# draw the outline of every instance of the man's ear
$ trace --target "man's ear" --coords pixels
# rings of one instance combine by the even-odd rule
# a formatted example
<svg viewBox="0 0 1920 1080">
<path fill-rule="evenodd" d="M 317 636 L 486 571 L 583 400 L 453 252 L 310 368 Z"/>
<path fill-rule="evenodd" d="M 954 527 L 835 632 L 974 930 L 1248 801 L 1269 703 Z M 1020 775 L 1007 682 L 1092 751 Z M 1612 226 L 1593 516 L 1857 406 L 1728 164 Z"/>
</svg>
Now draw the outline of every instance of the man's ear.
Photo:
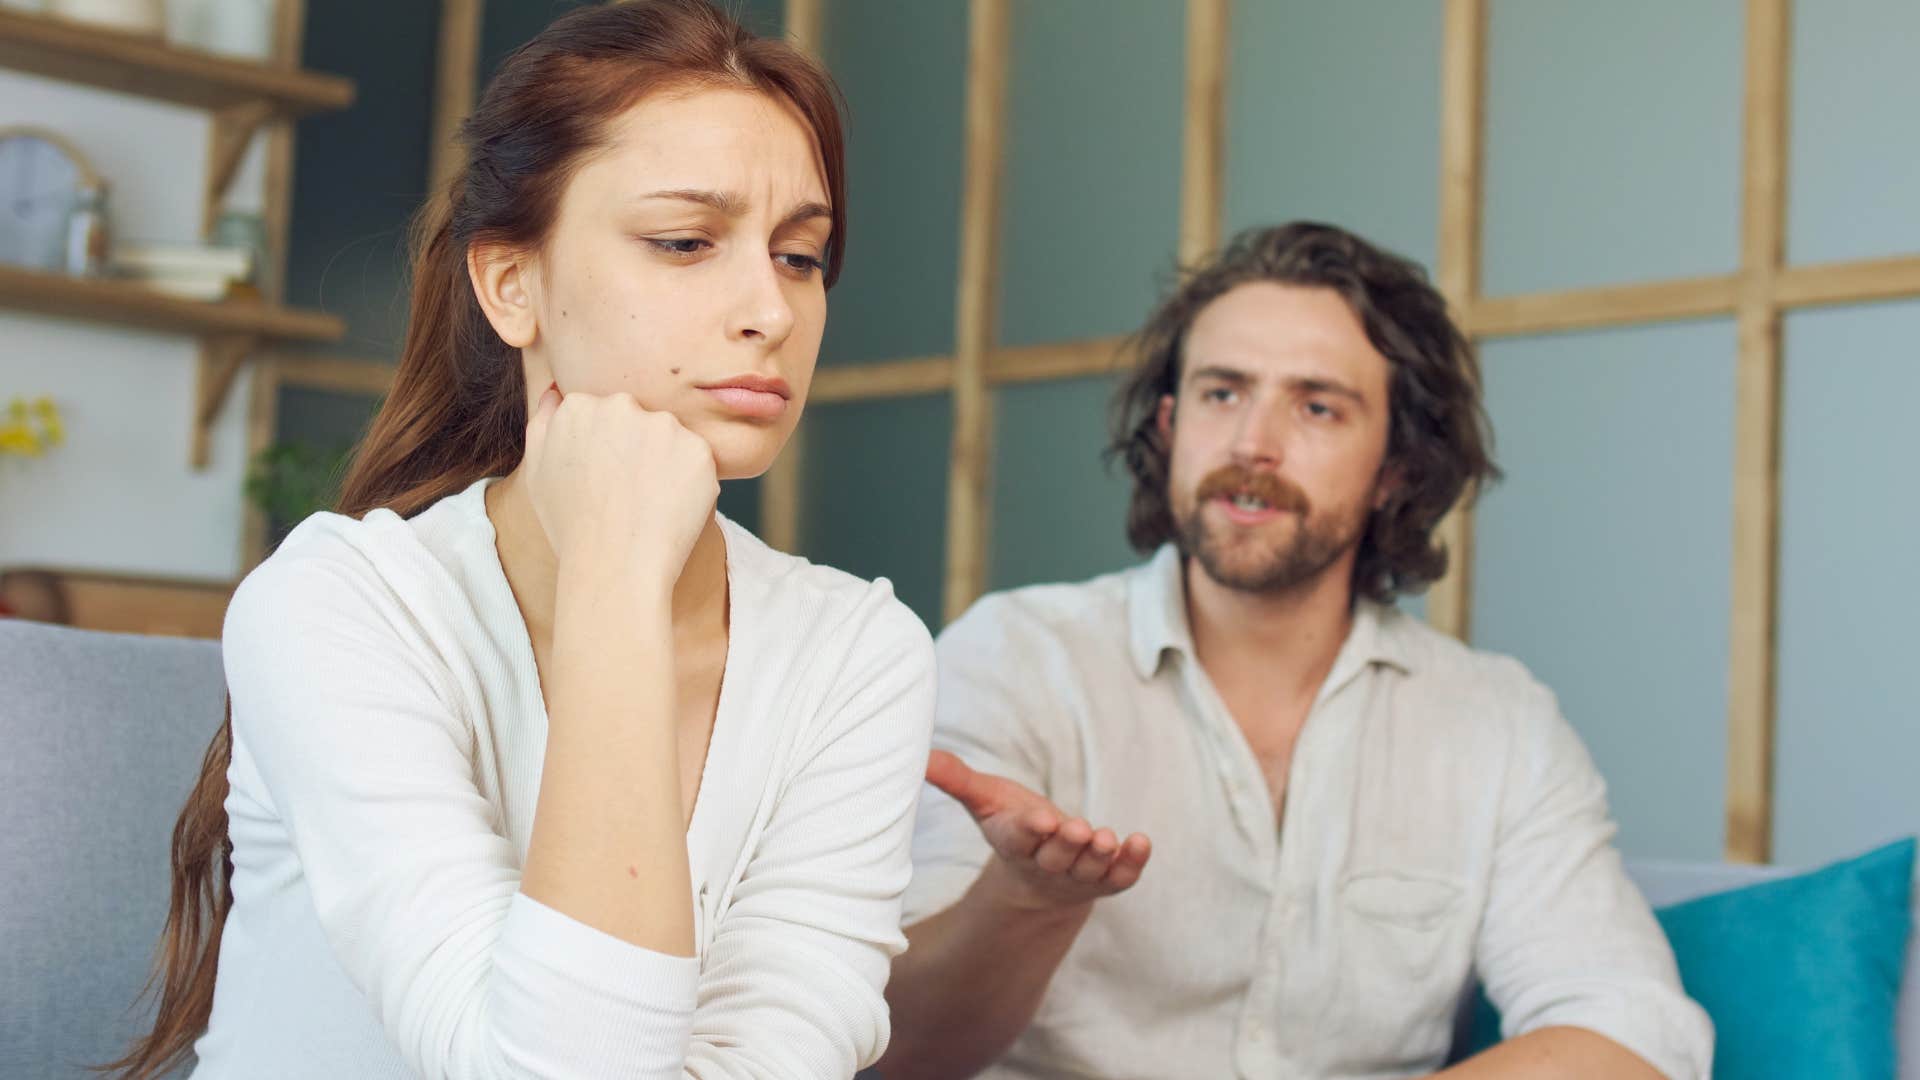
<svg viewBox="0 0 1920 1080">
<path fill-rule="evenodd" d="M 1377 512 L 1383 509 L 1395 500 L 1402 492 L 1405 486 L 1405 471 L 1399 463 L 1390 462 L 1382 466 L 1376 481 L 1372 505 L 1372 509 Z"/>
<path fill-rule="evenodd" d="M 480 307 L 497 334 L 510 348 L 525 349 L 537 338 L 538 326 L 535 305 L 536 272 L 531 256 L 501 245 L 475 245 L 469 247 L 467 259 L 470 280 Z"/>
<path fill-rule="evenodd" d="M 1165 394 L 1160 398 L 1156 411 L 1155 425 L 1158 431 L 1164 440 L 1170 441 L 1172 436 L 1172 429 L 1175 407 L 1175 397 L 1171 394 Z"/>
</svg>

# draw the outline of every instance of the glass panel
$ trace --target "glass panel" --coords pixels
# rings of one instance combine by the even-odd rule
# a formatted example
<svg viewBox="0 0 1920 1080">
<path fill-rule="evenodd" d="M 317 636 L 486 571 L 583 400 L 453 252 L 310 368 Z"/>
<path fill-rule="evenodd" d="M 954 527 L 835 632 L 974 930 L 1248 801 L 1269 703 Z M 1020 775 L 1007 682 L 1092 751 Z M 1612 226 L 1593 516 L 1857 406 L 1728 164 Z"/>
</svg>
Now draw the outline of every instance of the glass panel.
<svg viewBox="0 0 1920 1080">
<path fill-rule="evenodd" d="M 1437 244 L 1441 27 L 1443 4 L 1394 4 L 1391 18 L 1383 18 L 1380 5 L 1309 0 L 1234 4 L 1229 60 L 1227 175 L 1224 221 L 1226 232 L 1298 219 L 1321 220 L 1356 231 L 1370 240 L 1431 267 Z"/>
<path fill-rule="evenodd" d="M 297 126 L 287 271 L 287 300 L 294 305 L 322 309 L 348 321 L 348 339 L 330 350 L 391 362 L 397 359 L 407 320 L 408 225 L 426 190 L 439 29 L 437 5 L 380 3 L 369 0 L 332 0 L 309 6 L 303 57 L 310 68 L 355 79 L 358 93 L 351 109 L 303 117 Z"/>
<path fill-rule="evenodd" d="M 1830 860 L 1915 831 L 1920 822 L 1920 788 L 1913 776 L 1920 755 L 1920 699 L 1911 668 L 1920 591 L 1912 566 L 1920 522 L 1912 465 L 1920 459 L 1920 429 L 1912 420 L 1913 403 L 1920 398 L 1920 366 L 1913 342 L 1920 339 L 1920 301 L 1796 313 L 1787 317 L 1785 331 L 1776 742 L 1776 860 L 1800 864 Z"/>
<path fill-rule="evenodd" d="M 1793 4 L 1787 252 L 1795 264 L 1920 253 L 1920 138 L 1916 138 L 1915 103 L 1920 100 L 1920 63 L 1916 63 L 1916 42 L 1920 42 L 1920 5 L 1910 0 L 1846 0 L 1839 2 Z"/>
<path fill-rule="evenodd" d="M 941 625 L 951 414 L 950 399 L 943 395 L 812 407 L 805 418 L 800 554 L 865 578 L 891 578 L 897 594 L 933 628 Z"/>
<path fill-rule="evenodd" d="M 1125 540 L 1125 519 L 1132 483 L 1122 462 L 1106 469 L 1101 456 L 1108 439 L 1107 409 L 1116 382 L 1106 377 L 1009 386 L 998 391 L 989 589 L 996 590 L 1043 582 L 1077 581 L 1142 561 Z"/>
<path fill-rule="evenodd" d="M 826 4 L 825 47 L 830 68 L 849 104 L 848 178 L 849 246 L 842 278 L 832 293 L 822 364 L 841 364 L 947 354 L 952 350 L 963 151 L 962 125 L 968 6 L 959 0 L 834 0 Z"/>
<path fill-rule="evenodd" d="M 1053 0 L 1014 6 L 1001 285 L 1000 339 L 1010 345 L 1124 334 L 1137 328 L 1155 299 L 1159 281 L 1172 267 L 1178 240 L 1184 45 L 1184 5 L 1155 0 Z M 1098 26 L 1101 46 L 1087 49 L 1088 28 Z"/>
<path fill-rule="evenodd" d="M 1728 320 L 1501 341 L 1484 347 L 1487 399 L 1506 479 L 1485 497 L 1477 522 L 1473 621 L 1475 646 L 1516 656 L 1553 690 L 1607 779 L 1624 850 L 1636 856 L 1716 859 L 1723 849 L 1734 329 Z"/>
<path fill-rule="evenodd" d="M 1666 0 L 1622 0 L 1601 5 L 1575 0 L 1494 0 L 1490 10 L 1487 84 L 1483 291 L 1490 296 L 1730 272 L 1738 265 L 1744 22 L 1740 0 L 1705 0 L 1677 5 Z"/>
</svg>

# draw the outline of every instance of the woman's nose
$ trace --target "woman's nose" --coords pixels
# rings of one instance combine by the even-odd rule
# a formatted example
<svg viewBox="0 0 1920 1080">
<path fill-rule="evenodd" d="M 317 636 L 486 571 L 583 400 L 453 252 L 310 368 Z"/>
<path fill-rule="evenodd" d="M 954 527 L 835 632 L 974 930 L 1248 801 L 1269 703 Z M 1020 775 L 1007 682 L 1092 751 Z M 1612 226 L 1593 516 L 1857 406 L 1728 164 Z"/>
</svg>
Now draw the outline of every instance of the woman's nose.
<svg viewBox="0 0 1920 1080">
<path fill-rule="evenodd" d="M 743 269 L 739 297 L 728 328 L 730 338 L 778 343 L 786 338 L 793 328 L 795 315 L 771 258 L 763 255 L 751 261 L 757 264 L 750 269 Z"/>
</svg>

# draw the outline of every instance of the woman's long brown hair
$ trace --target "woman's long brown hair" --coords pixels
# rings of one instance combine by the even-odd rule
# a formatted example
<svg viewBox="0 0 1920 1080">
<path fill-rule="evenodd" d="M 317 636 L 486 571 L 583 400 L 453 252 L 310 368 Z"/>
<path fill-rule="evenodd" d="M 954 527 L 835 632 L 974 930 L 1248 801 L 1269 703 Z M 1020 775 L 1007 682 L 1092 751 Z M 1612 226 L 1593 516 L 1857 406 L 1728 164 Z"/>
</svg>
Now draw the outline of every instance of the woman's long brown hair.
<svg viewBox="0 0 1920 1080">
<path fill-rule="evenodd" d="M 608 122 L 655 89 L 692 84 L 751 88 L 793 105 L 815 135 L 833 214 L 824 278 L 829 287 L 837 277 L 845 246 L 844 139 L 838 93 L 822 68 L 785 42 L 756 37 L 706 0 L 631 0 L 570 11 L 505 61 L 460 132 L 467 156 L 463 170 L 415 223 L 409 323 L 391 391 L 355 453 L 334 509 L 355 518 L 380 507 L 408 517 L 483 477 L 502 475 L 518 465 L 523 449 L 526 397 L 519 353 L 494 334 L 473 293 L 465 256 L 474 243 L 536 249 L 549 232 L 567 181 L 585 154 L 601 145 Z M 155 1077 L 186 1061 L 211 1014 L 222 930 L 231 903 L 231 849 L 225 809 L 232 736 L 230 707 L 173 831 L 171 904 L 148 989 L 159 998 L 154 1027 L 120 1060 L 102 1067 L 132 1080 Z"/>
</svg>

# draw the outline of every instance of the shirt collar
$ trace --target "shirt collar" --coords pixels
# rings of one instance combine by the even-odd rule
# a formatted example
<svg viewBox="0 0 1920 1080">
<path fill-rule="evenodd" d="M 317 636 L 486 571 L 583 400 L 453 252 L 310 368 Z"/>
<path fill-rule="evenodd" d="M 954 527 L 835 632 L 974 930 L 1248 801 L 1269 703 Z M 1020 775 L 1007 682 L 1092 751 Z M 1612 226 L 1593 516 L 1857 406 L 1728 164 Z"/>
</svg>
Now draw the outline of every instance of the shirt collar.
<svg viewBox="0 0 1920 1080">
<path fill-rule="evenodd" d="M 1186 611 L 1182 557 L 1172 543 L 1162 545 L 1148 562 L 1134 569 L 1129 587 L 1130 652 L 1138 675 L 1147 680 L 1157 673 L 1165 653 L 1171 650 L 1190 659 L 1195 654 Z M 1364 668 L 1382 662 L 1408 672 L 1414 667 L 1401 623 L 1409 617 L 1389 607 L 1361 599 L 1356 605 L 1353 625 L 1322 688 L 1322 698 L 1337 689 Z"/>
<path fill-rule="evenodd" d="M 1136 671 L 1143 680 L 1157 673 L 1163 655 L 1168 649 L 1190 656 L 1194 650 L 1185 610 L 1182 560 L 1176 547 L 1169 543 L 1162 545 L 1148 562 L 1132 571 L 1129 594 L 1130 647 Z"/>
</svg>

